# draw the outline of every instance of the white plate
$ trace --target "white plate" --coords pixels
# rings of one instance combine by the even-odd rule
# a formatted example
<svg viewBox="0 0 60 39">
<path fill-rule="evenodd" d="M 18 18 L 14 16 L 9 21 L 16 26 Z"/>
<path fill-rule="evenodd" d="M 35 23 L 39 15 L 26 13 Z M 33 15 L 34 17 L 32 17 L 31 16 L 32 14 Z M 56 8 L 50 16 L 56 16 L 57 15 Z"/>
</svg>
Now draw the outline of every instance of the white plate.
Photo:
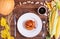
<svg viewBox="0 0 60 39">
<path fill-rule="evenodd" d="M 18 31 L 22 34 L 20 35 L 22 35 L 26 37 L 33 37 L 37 36 L 40 32 L 42 28 L 42 22 L 40 18 L 40 17 L 33 13 L 28 13 L 24 14 L 20 17 L 19 18 L 17 24 Z M 30 30 L 25 29 L 23 26 L 23 22 L 27 20 L 35 20 L 36 22 L 36 29 Z"/>
</svg>

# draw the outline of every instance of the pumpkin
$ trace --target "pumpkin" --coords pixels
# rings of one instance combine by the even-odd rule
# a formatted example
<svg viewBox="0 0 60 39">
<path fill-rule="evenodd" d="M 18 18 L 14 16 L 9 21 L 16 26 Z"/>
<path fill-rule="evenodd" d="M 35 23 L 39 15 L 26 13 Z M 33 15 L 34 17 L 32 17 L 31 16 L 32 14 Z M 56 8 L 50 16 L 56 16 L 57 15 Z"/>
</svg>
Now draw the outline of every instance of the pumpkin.
<svg viewBox="0 0 60 39">
<path fill-rule="evenodd" d="M 5 15 L 9 15 L 12 11 L 14 8 L 14 4 L 15 6 L 14 0 L 0 0 L 0 14 Z"/>
</svg>

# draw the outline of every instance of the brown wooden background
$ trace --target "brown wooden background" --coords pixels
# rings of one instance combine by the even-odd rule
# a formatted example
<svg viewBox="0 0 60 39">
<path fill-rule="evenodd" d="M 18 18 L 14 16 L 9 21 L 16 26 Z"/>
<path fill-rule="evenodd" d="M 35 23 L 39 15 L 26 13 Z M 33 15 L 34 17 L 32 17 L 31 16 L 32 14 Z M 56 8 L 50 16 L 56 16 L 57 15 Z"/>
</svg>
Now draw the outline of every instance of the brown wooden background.
<svg viewBox="0 0 60 39">
<path fill-rule="evenodd" d="M 11 30 L 11 35 L 15 37 L 15 39 L 46 39 L 42 37 L 42 34 L 45 33 L 45 37 L 48 33 L 47 30 L 47 26 L 48 25 L 47 22 L 48 24 L 47 20 L 48 22 L 47 16 L 38 14 L 37 11 L 38 7 L 42 6 L 41 5 L 41 4 L 36 5 L 34 4 L 29 4 L 23 5 L 19 5 L 19 2 L 29 1 L 27 0 L 15 0 L 15 10 L 14 8 L 13 13 L 7 16 L 0 15 L 0 19 L 1 17 L 5 17 L 5 18 L 10 20 L 7 21 L 11 22 L 9 24 L 11 28 L 10 32 Z M 46 21 L 46 24 L 45 24 L 43 24 L 43 26 L 44 27 L 44 26 L 45 25 L 45 26 L 46 27 L 44 32 L 43 29 L 45 29 L 43 28 L 42 29 L 40 33 L 35 37 L 31 38 L 27 38 L 21 35 L 18 31 L 17 26 L 16 28 L 17 32 L 16 30 L 17 34 L 16 32 L 16 38 L 14 35 L 14 30 L 15 32 L 14 27 L 15 29 L 14 23 L 14 19 L 13 15 L 17 15 L 16 16 L 17 21 L 18 19 L 22 14 L 29 12 L 32 12 L 38 15 L 42 20 L 42 21 Z M 35 0 L 29 0 L 32 1 L 36 2 L 37 1 L 45 3 L 44 2 L 48 0 Z M 2 29 L 0 24 L 0 26 L 0 32 Z M 52 1 L 50 0 L 47 1 L 50 2 L 48 1 Z M 0 39 L 2 39 L 1 36 Z"/>
</svg>

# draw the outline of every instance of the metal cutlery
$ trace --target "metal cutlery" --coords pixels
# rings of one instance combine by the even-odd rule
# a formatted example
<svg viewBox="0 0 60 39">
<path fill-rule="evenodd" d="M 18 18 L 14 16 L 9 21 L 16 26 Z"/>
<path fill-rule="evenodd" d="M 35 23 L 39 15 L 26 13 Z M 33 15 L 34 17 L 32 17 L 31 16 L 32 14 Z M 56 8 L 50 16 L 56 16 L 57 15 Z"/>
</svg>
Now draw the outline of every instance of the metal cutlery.
<svg viewBox="0 0 60 39">
<path fill-rule="evenodd" d="M 15 30 L 14 35 L 16 38 L 16 15 L 14 15 L 14 22 Z"/>
</svg>

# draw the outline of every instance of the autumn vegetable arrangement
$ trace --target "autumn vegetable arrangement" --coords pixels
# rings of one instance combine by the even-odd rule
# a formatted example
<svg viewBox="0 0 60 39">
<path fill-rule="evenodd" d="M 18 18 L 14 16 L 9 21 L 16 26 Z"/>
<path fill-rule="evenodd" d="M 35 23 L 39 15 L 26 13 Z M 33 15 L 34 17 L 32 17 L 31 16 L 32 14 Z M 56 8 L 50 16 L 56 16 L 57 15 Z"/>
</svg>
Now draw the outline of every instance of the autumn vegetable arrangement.
<svg viewBox="0 0 60 39">
<path fill-rule="evenodd" d="M 15 3 L 14 4 L 14 0 L 0 0 L 0 14 L 5 16 L 8 15 L 13 11 Z M 3 17 L 1 17 L 0 24 L 4 29 L 0 31 L 1 38 L 4 39 L 14 39 L 13 35 L 12 37 L 10 31 L 10 27 L 8 23 L 7 24 L 7 19 Z"/>
<path fill-rule="evenodd" d="M 49 30 L 50 38 L 48 39 L 51 39 L 54 35 L 55 39 L 58 39 L 60 35 L 60 19 L 59 12 L 58 12 L 60 9 L 60 0 L 52 0 L 52 2 L 46 2 L 47 5 L 50 11 L 49 16 Z"/>
<path fill-rule="evenodd" d="M 52 2 L 46 2 L 47 6 L 48 7 L 50 11 L 49 16 L 49 28 L 48 26 L 49 30 L 50 37 L 49 38 L 47 37 L 46 39 L 51 39 L 54 35 L 55 39 L 58 39 L 60 35 L 60 19 L 59 12 L 58 12 L 60 9 L 60 0 L 52 0 Z M 5 15 L 9 15 L 12 11 L 14 8 L 14 0 L 0 0 L 0 14 Z M 1 18 L 1 26 L 4 27 L 4 28 L 5 29 L 0 32 L 1 33 L 1 37 L 4 39 L 15 39 L 13 38 L 15 37 L 11 36 L 10 31 L 10 27 L 7 22 L 6 18 L 2 17 Z"/>
</svg>

